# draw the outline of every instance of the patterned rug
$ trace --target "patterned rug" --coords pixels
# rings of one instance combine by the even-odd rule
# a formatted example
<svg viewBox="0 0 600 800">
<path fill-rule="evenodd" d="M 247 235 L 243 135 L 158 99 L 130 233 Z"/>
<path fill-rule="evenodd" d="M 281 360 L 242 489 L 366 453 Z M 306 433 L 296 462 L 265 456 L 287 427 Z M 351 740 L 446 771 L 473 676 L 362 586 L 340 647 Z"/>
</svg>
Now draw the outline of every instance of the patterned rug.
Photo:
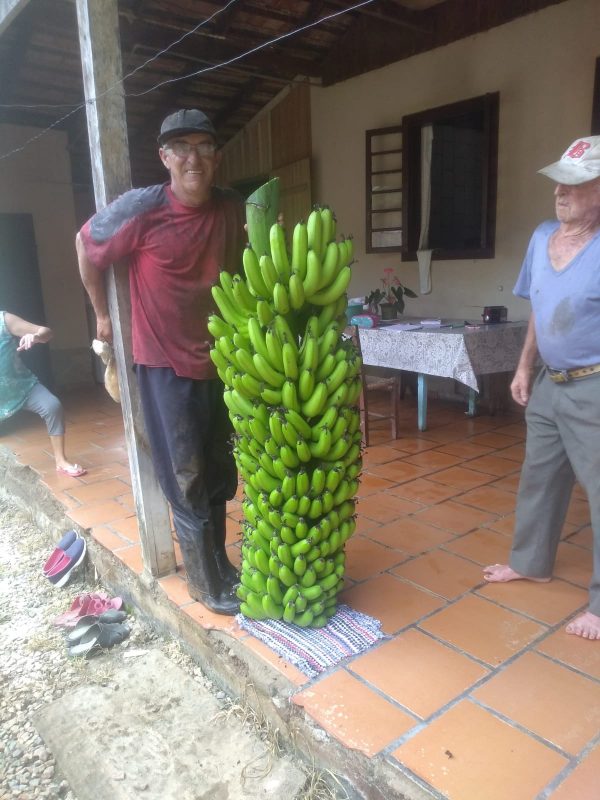
<svg viewBox="0 0 600 800">
<path fill-rule="evenodd" d="M 380 639 L 389 638 L 381 630 L 381 623 L 377 620 L 345 605 L 340 605 L 336 613 L 323 628 L 313 629 L 300 627 L 276 620 L 257 621 L 238 614 L 236 619 L 242 628 L 264 643 L 276 653 L 309 677 L 314 677 L 345 659 L 366 651 Z"/>
</svg>

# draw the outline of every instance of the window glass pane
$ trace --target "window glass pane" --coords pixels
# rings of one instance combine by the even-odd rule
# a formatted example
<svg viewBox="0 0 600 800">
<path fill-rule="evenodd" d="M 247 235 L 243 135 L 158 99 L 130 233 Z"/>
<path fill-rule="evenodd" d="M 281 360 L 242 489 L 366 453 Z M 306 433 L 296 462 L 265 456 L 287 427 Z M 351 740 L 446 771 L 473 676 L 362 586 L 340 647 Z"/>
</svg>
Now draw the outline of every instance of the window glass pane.
<svg viewBox="0 0 600 800">
<path fill-rule="evenodd" d="M 429 234 L 430 246 L 436 248 L 468 248 L 480 246 L 481 224 L 482 169 L 485 143 L 481 123 L 477 126 L 477 120 L 459 119 L 455 123 L 451 121 L 447 124 L 433 125 L 433 134 L 431 180 L 431 208 Z"/>
</svg>

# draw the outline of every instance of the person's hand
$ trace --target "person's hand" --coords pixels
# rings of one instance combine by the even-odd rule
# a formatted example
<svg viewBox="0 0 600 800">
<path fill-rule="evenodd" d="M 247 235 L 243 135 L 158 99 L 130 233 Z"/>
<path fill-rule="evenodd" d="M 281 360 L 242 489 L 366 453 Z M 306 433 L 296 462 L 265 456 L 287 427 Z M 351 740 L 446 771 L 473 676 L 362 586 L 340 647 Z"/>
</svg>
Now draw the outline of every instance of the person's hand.
<svg viewBox="0 0 600 800">
<path fill-rule="evenodd" d="M 105 317 L 97 317 L 97 334 L 96 338 L 101 341 L 105 341 L 112 344 L 113 340 L 113 335 L 112 324 L 109 316 Z"/>
<path fill-rule="evenodd" d="M 530 396 L 530 392 L 532 373 L 531 369 L 520 367 L 516 372 L 510 387 L 513 399 L 521 406 L 527 406 Z"/>
<path fill-rule="evenodd" d="M 28 333 L 21 337 L 17 350 L 18 352 L 31 349 L 34 345 L 38 343 L 39 341 L 37 334 Z"/>
</svg>

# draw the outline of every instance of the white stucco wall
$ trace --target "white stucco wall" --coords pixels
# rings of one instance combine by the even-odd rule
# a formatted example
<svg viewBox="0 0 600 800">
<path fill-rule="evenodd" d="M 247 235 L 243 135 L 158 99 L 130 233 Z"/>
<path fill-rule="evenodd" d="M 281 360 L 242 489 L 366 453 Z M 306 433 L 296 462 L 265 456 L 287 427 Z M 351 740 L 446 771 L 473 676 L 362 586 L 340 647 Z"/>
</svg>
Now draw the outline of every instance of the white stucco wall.
<svg viewBox="0 0 600 800">
<path fill-rule="evenodd" d="M 83 359 L 86 370 L 91 372 L 89 353 L 89 339 L 85 312 L 84 293 L 79 277 L 75 252 L 74 239 L 77 230 L 66 132 L 51 130 L 26 145 L 23 150 L 0 159 L 0 213 L 32 214 L 47 323 L 55 331 L 51 346 L 54 361 L 60 362 L 58 379 L 65 379 L 69 383 L 81 381 L 81 363 L 68 367 L 67 352 L 70 359 L 79 362 L 84 348 L 87 356 Z M 24 145 L 29 139 L 40 134 L 40 129 L 0 124 L 0 156 Z"/>
<path fill-rule="evenodd" d="M 559 158 L 571 141 L 590 132 L 595 59 L 600 55 L 600 0 L 569 0 L 490 31 L 324 89 L 312 88 L 312 113 L 314 200 L 334 207 L 341 232 L 354 234 L 358 261 L 350 289 L 351 296 L 363 294 L 377 287 L 385 267 L 396 266 L 401 280 L 416 291 L 419 285 L 416 262 L 401 263 L 400 253 L 369 255 L 365 254 L 365 130 L 401 124 L 403 115 L 493 92 L 500 91 L 496 253 L 494 259 L 432 262 L 432 293 L 410 301 L 406 313 L 474 318 L 481 312 L 471 306 L 508 305 L 510 319 L 526 319 L 529 313 L 529 304 L 511 294 L 531 231 L 540 221 L 553 216 L 553 184 L 535 170 Z"/>
</svg>

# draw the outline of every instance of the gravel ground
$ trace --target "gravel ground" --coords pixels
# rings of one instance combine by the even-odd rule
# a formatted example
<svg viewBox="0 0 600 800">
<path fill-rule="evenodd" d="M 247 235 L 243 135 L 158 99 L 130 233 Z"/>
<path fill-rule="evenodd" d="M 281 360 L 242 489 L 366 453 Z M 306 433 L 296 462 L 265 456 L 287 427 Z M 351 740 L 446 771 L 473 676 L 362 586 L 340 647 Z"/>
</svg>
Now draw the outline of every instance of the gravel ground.
<svg viewBox="0 0 600 800">
<path fill-rule="evenodd" d="M 0 800 L 78 800 L 59 772 L 52 753 L 46 748 L 33 723 L 37 711 L 78 686 L 110 683 L 114 671 L 132 658 L 158 648 L 202 686 L 212 692 L 221 705 L 223 715 L 232 714 L 262 740 L 274 760 L 281 751 L 277 733 L 242 700 L 232 699 L 211 682 L 177 640 L 159 635 L 128 606 L 127 623 L 131 630 L 129 638 L 106 653 L 90 659 L 69 657 L 66 650 L 64 629 L 54 626 L 53 619 L 69 609 L 74 598 L 79 594 L 107 590 L 87 579 L 83 570 L 76 571 L 65 587 L 57 589 L 42 574 L 42 567 L 53 548 L 49 536 L 39 530 L 27 515 L 15 506 L 0 499 Z M 299 800 L 347 800 L 348 794 L 333 774 L 327 771 L 307 769 L 307 784 Z"/>
<path fill-rule="evenodd" d="M 109 682 L 114 669 L 133 657 L 152 648 L 159 648 L 206 687 L 226 706 L 230 701 L 224 693 L 216 689 L 175 640 L 159 637 L 127 607 L 130 638 L 101 657 L 88 660 L 67 657 L 64 630 L 53 625 L 51 620 L 69 608 L 75 596 L 85 592 L 102 591 L 103 587 L 86 580 L 82 572 L 75 573 L 66 587 L 57 589 L 42 574 L 42 566 L 53 548 L 49 537 L 38 530 L 23 511 L 0 501 L 0 683 L 0 800 L 78 800 L 58 771 L 52 754 L 47 750 L 32 721 L 37 711 L 77 686 Z"/>
</svg>

